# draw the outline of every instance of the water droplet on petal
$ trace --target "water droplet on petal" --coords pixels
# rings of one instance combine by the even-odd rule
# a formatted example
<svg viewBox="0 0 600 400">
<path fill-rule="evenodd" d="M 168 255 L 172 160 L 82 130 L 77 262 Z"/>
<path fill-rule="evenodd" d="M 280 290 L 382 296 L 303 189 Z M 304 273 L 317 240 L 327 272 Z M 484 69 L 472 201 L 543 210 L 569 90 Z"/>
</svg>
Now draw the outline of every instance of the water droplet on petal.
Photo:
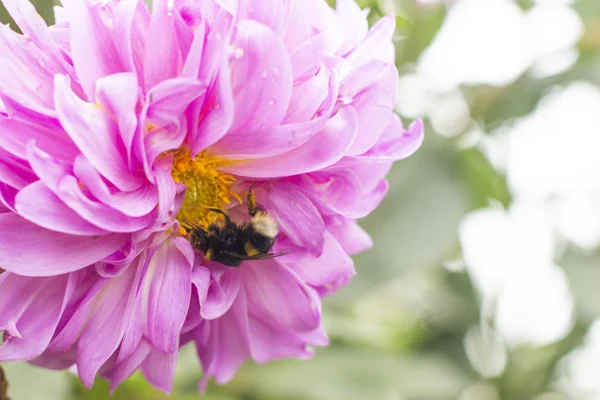
<svg viewBox="0 0 600 400">
<path fill-rule="evenodd" d="M 265 71 L 263 71 L 261 75 L 262 78 L 265 79 L 268 77 L 268 73 Z"/>
<path fill-rule="evenodd" d="M 217 40 L 221 40 L 221 35 L 220 33 L 216 33 L 215 35 L 215 39 Z"/>
<path fill-rule="evenodd" d="M 346 105 L 347 104 L 351 104 L 353 99 L 349 96 L 340 96 L 338 99 L 338 104 Z"/>
<path fill-rule="evenodd" d="M 244 54 L 244 50 L 242 48 L 238 48 L 234 50 L 233 53 L 234 58 L 239 59 L 241 59 L 242 58 Z"/>
<path fill-rule="evenodd" d="M 270 106 L 274 106 L 276 103 L 276 99 L 273 98 L 269 100 L 268 103 Z"/>
</svg>

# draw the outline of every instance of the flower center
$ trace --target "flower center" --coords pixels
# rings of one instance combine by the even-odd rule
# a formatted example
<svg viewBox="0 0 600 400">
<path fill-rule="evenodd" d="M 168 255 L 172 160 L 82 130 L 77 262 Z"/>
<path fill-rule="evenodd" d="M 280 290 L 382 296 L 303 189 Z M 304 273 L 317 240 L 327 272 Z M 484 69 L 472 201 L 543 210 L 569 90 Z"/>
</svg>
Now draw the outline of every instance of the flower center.
<svg viewBox="0 0 600 400">
<path fill-rule="evenodd" d="M 187 229 L 200 225 L 207 227 L 213 222 L 215 218 L 221 217 L 219 213 L 215 213 L 209 209 L 214 208 L 223 210 L 226 205 L 230 204 L 230 196 L 242 202 L 239 196 L 230 190 L 231 185 L 235 182 L 235 178 L 231 175 L 219 172 L 217 168 L 228 162 L 224 159 L 215 157 L 209 157 L 203 152 L 192 158 L 188 151 L 179 149 L 173 153 L 173 166 L 171 174 L 174 180 L 187 186 L 183 203 L 177 217 L 180 223 Z"/>
</svg>

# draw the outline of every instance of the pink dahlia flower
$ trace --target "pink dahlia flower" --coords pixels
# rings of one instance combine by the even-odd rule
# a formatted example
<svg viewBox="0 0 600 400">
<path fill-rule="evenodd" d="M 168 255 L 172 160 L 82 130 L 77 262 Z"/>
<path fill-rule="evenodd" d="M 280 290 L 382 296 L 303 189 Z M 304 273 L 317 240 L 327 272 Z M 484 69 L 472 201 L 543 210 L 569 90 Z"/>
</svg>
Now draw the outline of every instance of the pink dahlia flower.
<svg viewBox="0 0 600 400">
<path fill-rule="evenodd" d="M 41 366 L 60 369 L 75 366 L 82 381 L 89 387 L 99 373 L 111 381 L 113 389 L 139 367 L 150 383 L 168 392 L 171 387 L 179 346 L 194 341 L 204 370 L 203 385 L 212 376 L 220 383 L 228 381 L 248 356 L 260 363 L 283 357 L 305 358 L 311 355 L 310 347 L 328 344 L 321 324 L 321 297 L 337 290 L 355 274 L 350 256 L 371 246 L 370 238 L 355 222 L 377 206 L 387 191 L 385 176 L 394 161 L 411 155 L 422 142 L 422 124 L 418 121 L 405 130 L 393 111 L 397 78 L 391 41 L 395 19 L 387 16 L 368 31 L 365 15 L 352 0 L 339 0 L 335 12 L 322 0 L 155 0 L 150 13 L 141 0 L 66 0 L 56 10 L 57 24 L 48 28 L 27 0 L 2 0 L 24 34 L 0 25 L 0 267 L 6 271 L 0 275 L 0 331 L 4 332 L 0 361 L 26 360 Z M 289 250 L 288 255 L 268 260 L 245 261 L 236 269 L 213 261 L 190 243 L 190 227 L 206 227 L 225 216 L 209 208 L 223 210 L 238 222 L 249 216 L 244 200 L 254 181 L 257 204 L 276 220 L 279 228 L 273 251 Z"/>
</svg>

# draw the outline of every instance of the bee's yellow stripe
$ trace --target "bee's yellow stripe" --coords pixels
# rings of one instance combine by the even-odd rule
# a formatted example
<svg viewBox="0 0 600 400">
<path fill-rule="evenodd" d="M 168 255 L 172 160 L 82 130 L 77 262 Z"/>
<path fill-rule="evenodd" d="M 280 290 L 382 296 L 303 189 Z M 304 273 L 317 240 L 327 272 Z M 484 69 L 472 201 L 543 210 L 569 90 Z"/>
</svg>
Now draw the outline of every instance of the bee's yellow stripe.
<svg viewBox="0 0 600 400">
<path fill-rule="evenodd" d="M 259 252 L 250 242 L 246 242 L 244 245 L 244 249 L 247 255 L 251 257 L 252 256 L 259 254 Z"/>
</svg>

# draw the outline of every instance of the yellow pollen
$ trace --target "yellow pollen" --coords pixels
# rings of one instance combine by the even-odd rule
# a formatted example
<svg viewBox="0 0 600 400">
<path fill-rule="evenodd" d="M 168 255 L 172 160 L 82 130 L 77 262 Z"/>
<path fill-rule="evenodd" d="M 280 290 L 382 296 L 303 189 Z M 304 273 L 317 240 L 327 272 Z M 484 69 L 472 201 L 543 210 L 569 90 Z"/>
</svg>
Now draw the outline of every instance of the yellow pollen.
<svg viewBox="0 0 600 400">
<path fill-rule="evenodd" d="M 174 180 L 187 186 L 183 203 L 177 217 L 185 229 L 200 225 L 206 227 L 223 216 L 208 209 L 211 208 L 224 210 L 226 205 L 231 203 L 230 198 L 233 197 L 242 203 L 241 198 L 235 193 L 230 190 L 231 185 L 235 182 L 235 178 L 231 175 L 219 171 L 218 168 L 226 164 L 228 160 L 208 156 L 203 152 L 192 158 L 188 151 L 179 149 L 173 153 L 173 166 L 171 174 Z"/>
</svg>

